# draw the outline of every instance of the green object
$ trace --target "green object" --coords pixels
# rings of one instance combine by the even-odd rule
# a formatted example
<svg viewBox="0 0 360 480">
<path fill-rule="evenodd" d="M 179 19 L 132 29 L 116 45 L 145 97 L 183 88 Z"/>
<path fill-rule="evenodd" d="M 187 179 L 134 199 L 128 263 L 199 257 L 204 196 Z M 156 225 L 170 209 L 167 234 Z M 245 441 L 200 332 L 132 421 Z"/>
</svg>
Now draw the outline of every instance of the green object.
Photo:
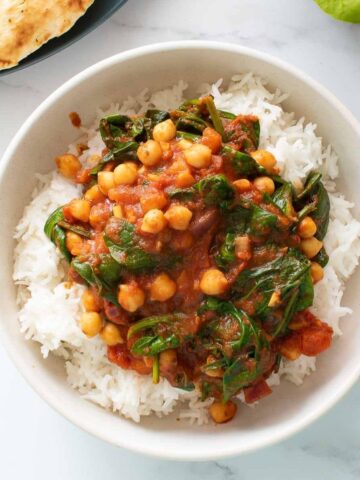
<svg viewBox="0 0 360 480">
<path fill-rule="evenodd" d="M 321 267 L 325 267 L 329 261 L 329 257 L 324 247 L 320 250 L 320 252 L 311 260 L 317 262 Z"/>
<path fill-rule="evenodd" d="M 174 334 L 169 335 L 171 336 L 166 337 L 162 337 L 158 335 L 146 335 L 141 337 L 132 345 L 131 350 L 135 355 L 152 356 L 157 355 L 163 351 L 168 349 L 172 349 L 177 348 L 180 344 L 178 337 Z"/>
<path fill-rule="evenodd" d="M 152 380 L 154 384 L 155 384 L 159 383 L 160 375 L 160 370 L 159 357 L 157 354 L 154 358 L 154 361 L 152 371 Z"/>
<path fill-rule="evenodd" d="M 228 208 L 232 202 L 235 195 L 235 190 L 232 186 L 227 179 L 225 175 L 221 174 L 217 174 L 212 176 L 206 177 L 195 184 L 193 188 L 198 191 L 203 198 L 207 206 L 219 206 L 224 209 Z"/>
<path fill-rule="evenodd" d="M 292 187 L 290 183 L 285 183 L 275 191 L 272 197 L 272 201 L 288 218 L 293 219 L 295 218 L 295 213 L 293 205 L 293 196 Z"/>
<path fill-rule="evenodd" d="M 214 128 L 222 137 L 224 140 L 224 128 L 218 111 L 217 111 L 213 98 L 214 97 L 208 96 L 205 102 L 213 124 Z"/>
<path fill-rule="evenodd" d="M 128 331 L 127 338 L 131 338 L 134 334 L 140 331 L 147 329 L 152 329 L 157 326 L 161 324 L 168 324 L 182 319 L 185 315 L 178 313 L 173 314 L 157 315 L 147 317 L 131 325 Z"/>
<path fill-rule="evenodd" d="M 360 0 L 315 0 L 321 9 L 336 19 L 341 20 L 347 22 L 356 23 L 360 23 Z"/>
<path fill-rule="evenodd" d="M 121 267 L 126 269 L 131 272 L 136 273 L 147 270 L 148 271 L 161 266 L 165 269 L 173 267 L 180 259 L 180 257 L 172 252 L 156 254 L 147 252 L 139 246 L 139 238 L 135 232 L 135 227 L 130 223 L 125 220 L 121 220 L 120 227 L 117 239 L 105 235 L 104 240 L 109 250 L 111 256 Z"/>
<path fill-rule="evenodd" d="M 226 402 L 235 394 L 241 389 L 252 383 L 256 379 L 259 374 L 258 368 L 254 368 L 253 370 L 249 370 L 245 365 L 245 362 L 240 358 L 236 358 L 234 362 L 228 367 L 224 373 L 223 380 L 223 400 Z"/>
<path fill-rule="evenodd" d="M 286 254 L 264 264 L 254 268 L 244 270 L 237 279 L 235 287 L 241 298 L 249 298 L 254 293 L 261 295 L 256 305 L 256 315 L 266 315 L 270 309 L 268 305 L 272 295 L 275 291 L 279 293 L 282 304 L 288 305 L 291 299 L 296 302 L 284 322 L 280 322 L 281 328 L 275 327 L 276 334 L 283 333 L 283 329 L 291 319 L 292 314 L 296 311 L 304 309 L 312 305 L 314 293 L 313 286 L 310 275 L 310 269 L 311 263 L 303 254 L 296 249 L 290 248 Z"/>
<path fill-rule="evenodd" d="M 59 223 L 64 220 L 63 207 L 61 206 L 56 209 L 55 211 L 50 214 L 44 226 L 44 232 L 51 241 L 58 247 L 60 251 L 68 262 L 70 262 L 72 257 L 66 246 L 66 237 L 65 230 L 59 226 Z"/>
<path fill-rule="evenodd" d="M 76 256 L 71 263 L 72 268 L 85 280 L 87 284 L 97 287 L 101 296 L 108 300 L 115 305 L 119 305 L 117 298 L 116 291 L 116 286 L 115 288 L 110 284 L 109 284 L 102 278 L 98 274 L 90 263 L 86 261 L 82 261 Z"/>
</svg>

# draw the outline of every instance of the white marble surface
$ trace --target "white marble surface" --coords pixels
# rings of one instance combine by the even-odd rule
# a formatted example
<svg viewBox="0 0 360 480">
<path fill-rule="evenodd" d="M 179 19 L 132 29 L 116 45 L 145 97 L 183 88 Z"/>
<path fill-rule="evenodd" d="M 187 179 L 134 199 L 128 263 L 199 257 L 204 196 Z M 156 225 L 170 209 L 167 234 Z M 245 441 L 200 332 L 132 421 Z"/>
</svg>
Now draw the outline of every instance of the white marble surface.
<svg viewBox="0 0 360 480">
<path fill-rule="evenodd" d="M 120 51 L 145 44 L 170 40 L 195 39 L 209 39 L 232 42 L 266 51 L 298 66 L 328 87 L 359 117 L 360 113 L 360 27 L 336 22 L 322 13 L 311 0 L 129 0 L 127 5 L 101 27 L 68 49 L 32 67 L 0 78 L 0 155 L 27 115 L 49 94 L 66 80 L 89 65 Z M 108 445 L 74 427 L 47 406 L 26 384 L 0 347 L 0 377 L 3 381 L 0 396 L 0 478 L 8 480 L 25 478 L 29 480 L 100 479 L 125 478 L 131 480 L 145 479 L 168 480 L 186 479 L 267 480 L 287 478 L 294 480 L 351 480 L 360 478 L 360 385 L 356 386 L 346 398 L 328 414 L 303 432 L 280 444 L 257 453 L 225 461 L 198 463 L 177 463 L 155 460 L 130 453 Z"/>
</svg>

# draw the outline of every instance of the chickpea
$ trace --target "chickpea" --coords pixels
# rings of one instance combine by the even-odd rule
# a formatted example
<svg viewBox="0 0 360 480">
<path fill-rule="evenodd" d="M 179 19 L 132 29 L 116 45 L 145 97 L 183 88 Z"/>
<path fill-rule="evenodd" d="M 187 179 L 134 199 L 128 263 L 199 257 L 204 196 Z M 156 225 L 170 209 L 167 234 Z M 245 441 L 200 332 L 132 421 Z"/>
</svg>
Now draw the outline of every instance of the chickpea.
<svg viewBox="0 0 360 480">
<path fill-rule="evenodd" d="M 188 208 L 181 205 L 171 205 L 169 209 L 166 211 L 165 216 L 166 220 L 168 221 L 171 228 L 178 230 L 183 231 L 187 229 L 191 220 L 193 214 Z"/>
<path fill-rule="evenodd" d="M 158 191 L 160 192 L 148 193 L 144 194 L 146 195 L 141 196 L 140 201 L 141 206 L 144 213 L 148 212 L 149 210 L 156 209 L 162 209 L 166 206 L 168 201 L 166 195 L 162 192 Z"/>
<path fill-rule="evenodd" d="M 83 333 L 89 337 L 93 337 L 97 335 L 101 331 L 103 322 L 101 316 L 96 312 L 84 312 L 80 319 L 80 327 Z"/>
<path fill-rule="evenodd" d="M 235 403 L 231 401 L 224 403 L 216 401 L 209 407 L 209 412 L 213 420 L 217 423 L 225 423 L 231 420 L 235 416 L 237 409 L 237 407 Z"/>
<path fill-rule="evenodd" d="M 120 205 L 114 205 L 112 211 L 113 211 L 113 215 L 115 218 L 119 218 L 119 219 L 123 218 L 124 215 L 122 206 Z"/>
<path fill-rule="evenodd" d="M 176 283 L 165 273 L 161 273 L 156 277 L 151 285 L 150 290 L 150 296 L 151 300 L 159 301 L 164 302 L 171 298 L 175 294 L 176 290 Z"/>
<path fill-rule="evenodd" d="M 311 262 L 311 267 L 310 271 L 312 279 L 314 284 L 322 280 L 324 276 L 324 271 L 322 267 L 316 262 Z"/>
<path fill-rule="evenodd" d="M 297 228 L 298 235 L 302 238 L 309 238 L 314 236 L 317 230 L 317 228 L 316 224 L 312 218 L 308 216 L 307 216 L 301 220 Z"/>
<path fill-rule="evenodd" d="M 195 179 L 191 174 L 190 172 L 186 171 L 182 172 L 180 172 L 177 176 L 175 181 L 176 187 L 181 188 L 186 188 L 191 186 L 195 183 Z"/>
<path fill-rule="evenodd" d="M 75 199 L 70 202 L 69 206 L 69 210 L 71 214 L 74 218 L 83 222 L 88 222 L 90 213 L 91 205 L 89 201 L 88 200 L 80 199 Z"/>
<path fill-rule="evenodd" d="M 245 179 L 240 179 L 233 182 L 233 186 L 241 193 L 246 191 L 250 189 L 251 187 L 251 183 L 249 180 Z"/>
<path fill-rule="evenodd" d="M 159 163 L 162 157 L 162 150 L 160 145 L 157 141 L 153 140 L 149 140 L 139 146 L 137 151 L 137 155 L 139 159 L 143 164 L 147 166 L 151 166 L 155 165 Z"/>
<path fill-rule="evenodd" d="M 156 234 L 163 230 L 166 226 L 167 222 L 165 217 L 162 211 L 158 209 L 152 209 L 147 212 L 142 220 L 141 229 L 142 232 Z"/>
<path fill-rule="evenodd" d="M 131 185 L 135 183 L 137 178 L 137 168 L 134 162 L 126 162 L 117 166 L 114 170 L 114 179 L 115 185 Z"/>
<path fill-rule="evenodd" d="M 56 157 L 55 161 L 59 171 L 64 177 L 73 179 L 82 167 L 81 163 L 76 155 L 70 154 L 66 154 Z"/>
<path fill-rule="evenodd" d="M 86 311 L 91 312 L 99 312 L 101 309 L 101 303 L 99 298 L 89 289 L 88 289 L 84 291 L 84 292 L 81 299 L 84 307 Z"/>
<path fill-rule="evenodd" d="M 223 293 L 227 290 L 228 286 L 228 281 L 225 276 L 223 272 L 215 268 L 211 268 L 204 272 L 201 279 L 200 284 L 200 289 L 204 294 L 211 295 L 219 295 Z"/>
<path fill-rule="evenodd" d="M 108 171 L 102 171 L 98 173 L 98 183 L 100 191 L 105 195 L 107 195 L 108 191 L 113 188 L 115 187 L 114 172 Z"/>
<path fill-rule="evenodd" d="M 193 145 L 193 142 L 189 140 L 185 139 L 182 139 L 177 142 L 177 146 L 181 151 L 185 150 L 189 148 Z"/>
<path fill-rule="evenodd" d="M 134 312 L 144 305 L 145 299 L 145 294 L 142 289 L 135 285 L 122 284 L 119 288 L 118 299 L 119 302 L 122 307 L 125 310 L 129 312 Z"/>
<path fill-rule="evenodd" d="M 77 234 L 67 230 L 66 235 L 66 246 L 67 248 L 73 256 L 77 256 L 81 254 L 82 253 L 83 245 L 84 245 L 83 238 Z"/>
<path fill-rule="evenodd" d="M 269 173 L 272 173 L 274 168 L 276 164 L 276 159 L 273 154 L 266 150 L 256 150 L 250 154 L 255 161 L 260 165 L 266 169 Z"/>
<path fill-rule="evenodd" d="M 273 180 L 269 177 L 263 176 L 261 176 L 256 178 L 253 182 L 254 186 L 260 191 L 264 193 L 269 193 L 267 194 L 271 195 L 274 193 L 275 189 L 275 185 Z"/>
<path fill-rule="evenodd" d="M 167 349 L 169 350 L 162 351 L 160 354 L 159 361 L 161 371 L 162 370 L 170 370 L 174 369 L 177 365 L 177 353 L 175 349 Z"/>
<path fill-rule="evenodd" d="M 102 339 L 107 345 L 112 346 L 116 345 L 120 343 L 123 343 L 123 339 L 122 337 L 119 329 L 115 324 L 108 322 L 108 324 L 107 322 L 102 330 L 101 329 L 100 335 Z"/>
<path fill-rule="evenodd" d="M 312 238 L 307 238 L 302 240 L 300 245 L 303 252 L 308 258 L 312 258 L 318 254 L 321 249 L 324 243 L 320 241 L 314 237 L 310 237 Z"/>
<path fill-rule="evenodd" d="M 155 125 L 154 129 L 153 130 L 153 136 L 154 140 L 159 141 L 168 142 L 173 139 L 176 135 L 176 127 L 172 120 L 168 119 Z"/>
<path fill-rule="evenodd" d="M 219 368 L 207 368 L 205 371 L 206 375 L 215 378 L 222 378 L 224 374 L 224 370 L 222 368 L 218 367 Z M 206 364 L 209 365 L 210 365 L 215 362 L 216 362 L 216 358 L 212 355 L 209 355 L 206 360 Z"/>
<path fill-rule="evenodd" d="M 211 149 L 207 146 L 202 144 L 193 144 L 190 148 L 185 150 L 184 153 L 185 159 L 188 164 L 196 168 L 205 168 L 209 166 L 211 162 L 212 158 L 212 153 Z"/>
<path fill-rule="evenodd" d="M 93 204 L 97 203 L 104 202 L 106 198 L 104 194 L 100 191 L 99 185 L 96 184 L 91 187 L 85 192 L 84 197 L 85 199 Z"/>
</svg>

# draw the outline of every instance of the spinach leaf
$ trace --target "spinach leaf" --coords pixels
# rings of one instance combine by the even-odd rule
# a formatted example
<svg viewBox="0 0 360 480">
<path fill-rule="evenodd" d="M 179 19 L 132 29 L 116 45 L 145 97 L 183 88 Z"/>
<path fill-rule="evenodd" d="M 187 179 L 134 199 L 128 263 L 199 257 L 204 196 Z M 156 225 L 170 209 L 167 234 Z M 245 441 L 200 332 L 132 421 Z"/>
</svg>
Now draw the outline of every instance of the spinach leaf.
<svg viewBox="0 0 360 480">
<path fill-rule="evenodd" d="M 320 266 L 324 268 L 328 263 L 329 261 L 329 257 L 324 247 L 321 248 L 320 252 L 311 260 L 317 262 Z"/>
<path fill-rule="evenodd" d="M 248 369 L 243 359 L 238 358 L 225 370 L 223 378 L 223 398 L 225 402 L 227 401 L 240 390 L 250 384 L 258 377 L 259 373 L 259 369 L 256 367 L 251 370 Z"/>
<path fill-rule="evenodd" d="M 205 204 L 208 206 L 220 206 L 220 208 L 225 209 L 229 208 L 234 198 L 235 194 L 235 190 L 232 186 L 227 179 L 225 175 L 221 174 L 217 174 L 212 176 L 206 177 L 201 180 L 194 185 L 194 190 L 199 192 L 204 199 Z"/>
<path fill-rule="evenodd" d="M 68 262 L 70 262 L 72 257 L 71 254 L 67 248 L 66 243 L 66 236 L 65 232 L 62 228 L 57 225 L 56 224 L 53 230 L 53 241 Z"/>
<path fill-rule="evenodd" d="M 311 213 L 311 215 L 317 226 L 316 238 L 322 241 L 327 232 L 329 221 L 330 203 L 329 196 L 324 186 L 321 181 L 321 174 L 317 172 L 311 172 L 308 176 L 305 183 L 304 190 L 297 196 L 296 200 L 298 208 L 301 208 L 298 215 L 299 220 L 300 220 Z"/>
<path fill-rule="evenodd" d="M 136 355 L 151 356 L 157 355 L 164 350 L 176 348 L 180 345 L 180 340 L 175 334 L 171 334 L 171 335 L 167 337 L 163 337 L 158 335 L 152 336 L 148 335 L 140 337 L 131 347 L 131 351 Z"/>
<path fill-rule="evenodd" d="M 155 315 L 144 318 L 141 320 L 136 322 L 131 325 L 128 331 L 127 338 L 131 338 L 134 334 L 140 331 L 148 329 L 153 329 L 157 326 L 161 324 L 167 324 L 182 320 L 185 317 L 184 314 L 178 313 L 173 314 Z"/>
<path fill-rule="evenodd" d="M 248 225 L 251 215 L 251 210 L 245 208 L 240 205 L 234 205 L 232 208 L 226 211 L 226 215 L 224 216 L 225 226 L 226 231 L 239 234 L 245 234 L 247 231 Z"/>
<path fill-rule="evenodd" d="M 109 249 L 111 257 L 123 268 L 135 273 L 143 271 L 150 270 L 160 267 L 166 269 L 171 268 L 182 259 L 171 251 L 167 253 L 161 253 L 157 254 L 147 252 L 139 246 L 139 239 L 135 232 L 135 227 L 127 221 L 123 220 L 121 222 L 117 241 L 116 241 L 105 234 L 104 239 L 105 243 Z"/>
<path fill-rule="evenodd" d="M 72 257 L 66 245 L 66 235 L 64 229 L 59 226 L 59 223 L 64 220 L 63 207 L 59 207 L 53 212 L 49 216 L 44 226 L 44 232 L 53 243 L 58 247 L 60 251 L 68 262 L 70 262 Z"/>
<path fill-rule="evenodd" d="M 220 117 L 227 119 L 232 120 L 236 118 L 236 115 L 230 112 L 225 111 L 223 110 L 217 109 L 218 113 L 219 113 Z"/>
<path fill-rule="evenodd" d="M 198 312 L 200 314 L 206 311 L 211 311 L 215 312 L 221 316 L 230 315 L 238 322 L 240 334 L 240 337 L 236 339 L 236 346 L 239 350 L 248 342 L 251 334 L 255 343 L 257 351 L 264 345 L 262 334 L 260 330 L 253 319 L 242 310 L 236 307 L 230 302 L 220 300 L 214 297 L 207 297 Z"/>
<path fill-rule="evenodd" d="M 53 240 L 54 227 L 58 224 L 58 222 L 64 219 L 63 210 L 63 206 L 59 206 L 55 211 L 50 214 L 44 226 L 44 233 L 47 235 L 50 240 Z"/>
<path fill-rule="evenodd" d="M 86 281 L 89 285 L 97 287 L 101 296 L 108 300 L 116 305 L 119 305 L 116 293 L 116 289 L 110 285 L 103 279 L 98 276 L 93 267 L 90 263 L 86 261 L 81 261 L 78 257 L 74 257 L 71 263 L 72 268 Z"/>
<path fill-rule="evenodd" d="M 152 128 L 157 124 L 162 122 L 170 118 L 170 114 L 166 111 L 155 109 L 148 109 L 145 114 L 146 118 L 150 119 Z"/>
<path fill-rule="evenodd" d="M 193 114 L 187 114 L 180 117 L 176 122 L 176 127 L 178 130 L 198 135 L 202 135 L 204 129 L 210 125 L 200 117 Z"/>
<path fill-rule="evenodd" d="M 112 257 L 118 264 L 132 272 L 139 272 L 143 270 L 149 270 L 153 269 L 158 266 L 158 262 L 153 254 L 146 252 L 139 247 L 135 246 L 126 248 L 113 242 L 109 237 L 105 236 L 104 239 L 107 246 Z"/>
<path fill-rule="evenodd" d="M 255 235 L 261 235 L 267 233 L 268 229 L 276 226 L 278 222 L 278 216 L 268 211 L 257 205 L 253 204 L 251 210 L 251 216 L 249 220 L 249 228 L 251 233 Z"/>
<path fill-rule="evenodd" d="M 275 191 L 272 197 L 273 202 L 289 219 L 296 220 L 296 213 L 294 209 L 292 201 L 293 197 L 293 193 L 291 183 L 285 183 L 279 188 Z"/>
<path fill-rule="evenodd" d="M 64 220 L 60 220 L 58 223 L 58 227 L 59 226 L 65 230 L 68 230 L 81 236 L 87 238 L 91 238 L 91 232 L 85 228 L 81 226 L 73 224 L 71 224 Z"/>
<path fill-rule="evenodd" d="M 312 304 L 313 294 L 313 289 L 312 282 L 309 281 L 310 262 L 301 252 L 291 247 L 286 254 L 276 259 L 254 268 L 244 270 L 237 279 L 235 286 L 235 290 L 239 293 L 242 298 L 247 298 L 257 291 L 257 295 L 261 294 L 261 299 L 256 305 L 256 314 L 262 314 L 267 312 L 268 308 L 268 304 L 272 295 L 275 291 L 279 293 L 283 302 L 290 295 L 294 289 L 299 290 L 298 304 L 302 309 L 306 308 Z M 305 284 L 301 287 L 303 281 Z"/>
<path fill-rule="evenodd" d="M 172 199 L 176 199 L 184 202 L 189 201 L 193 199 L 195 195 L 195 192 L 193 188 L 178 188 L 167 192 L 168 196 Z"/>
<path fill-rule="evenodd" d="M 98 276 L 105 282 L 110 285 L 116 283 L 120 280 L 123 269 L 121 267 L 118 262 L 117 262 L 108 254 L 103 254 L 99 256 L 101 262 L 98 267 Z"/>
<path fill-rule="evenodd" d="M 219 252 L 214 258 L 218 266 L 222 268 L 226 268 L 230 263 L 234 262 L 236 258 L 235 253 L 235 243 L 234 245 L 236 235 L 233 233 L 227 233 L 224 241 L 220 248 Z"/>
<path fill-rule="evenodd" d="M 328 227 L 329 221 L 330 203 L 329 196 L 325 188 L 322 183 L 320 183 L 317 190 L 316 194 L 317 200 L 317 205 L 316 209 L 312 213 L 312 217 L 315 222 L 317 226 L 317 231 L 315 235 L 319 240 L 323 240 L 326 234 Z"/>
<path fill-rule="evenodd" d="M 132 122 L 131 118 L 125 115 L 119 114 L 112 114 L 102 118 L 100 121 L 99 128 L 102 139 L 106 146 L 110 149 L 114 148 L 114 143 L 115 139 L 121 137 L 126 136 L 128 131 L 132 128 Z"/>
<path fill-rule="evenodd" d="M 310 172 L 306 180 L 304 185 L 304 189 L 297 195 L 296 199 L 297 201 L 301 200 L 305 198 L 311 197 L 313 193 L 315 193 L 321 179 L 321 174 L 318 172 L 312 171 L 314 172 Z"/>
<path fill-rule="evenodd" d="M 233 168 L 236 175 L 243 176 L 247 176 L 251 175 L 262 174 L 266 175 L 267 171 L 260 165 L 249 155 L 243 152 L 238 151 L 234 149 L 228 145 L 224 145 L 222 150 L 222 154 L 229 160 Z"/>
</svg>

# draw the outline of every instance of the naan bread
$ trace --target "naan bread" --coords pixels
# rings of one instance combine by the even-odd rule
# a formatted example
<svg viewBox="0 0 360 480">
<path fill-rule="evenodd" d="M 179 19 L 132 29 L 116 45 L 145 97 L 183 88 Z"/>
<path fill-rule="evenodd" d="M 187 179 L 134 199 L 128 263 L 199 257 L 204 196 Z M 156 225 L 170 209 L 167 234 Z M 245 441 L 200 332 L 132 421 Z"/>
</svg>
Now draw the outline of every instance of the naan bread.
<svg viewBox="0 0 360 480">
<path fill-rule="evenodd" d="M 86 11 L 95 0 L 0 0 L 0 70 L 10 68 L 18 64 L 18 62 L 39 48 L 50 39 L 61 35 L 70 29 L 75 23 Z"/>
</svg>

